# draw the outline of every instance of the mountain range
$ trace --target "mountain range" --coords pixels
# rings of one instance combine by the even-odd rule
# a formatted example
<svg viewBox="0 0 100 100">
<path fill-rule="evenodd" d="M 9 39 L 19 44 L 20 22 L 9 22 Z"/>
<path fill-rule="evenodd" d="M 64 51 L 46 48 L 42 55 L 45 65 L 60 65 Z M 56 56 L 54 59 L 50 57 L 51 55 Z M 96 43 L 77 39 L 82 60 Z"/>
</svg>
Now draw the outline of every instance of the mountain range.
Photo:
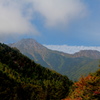
<svg viewBox="0 0 100 100">
<path fill-rule="evenodd" d="M 9 44 L 9 46 L 14 47 L 16 47 L 20 52 L 36 62 L 37 63 L 38 63 L 45 67 L 50 68 L 48 69 L 54 70 L 64 75 L 66 75 L 72 80 L 76 80 L 83 75 L 87 75 L 88 73 L 96 71 L 98 68 L 100 56 L 100 52 L 95 50 L 82 50 L 79 52 L 72 54 L 70 54 L 62 52 L 51 50 L 37 42 L 36 40 L 32 39 L 23 39 L 15 43 L 11 44 Z"/>
</svg>

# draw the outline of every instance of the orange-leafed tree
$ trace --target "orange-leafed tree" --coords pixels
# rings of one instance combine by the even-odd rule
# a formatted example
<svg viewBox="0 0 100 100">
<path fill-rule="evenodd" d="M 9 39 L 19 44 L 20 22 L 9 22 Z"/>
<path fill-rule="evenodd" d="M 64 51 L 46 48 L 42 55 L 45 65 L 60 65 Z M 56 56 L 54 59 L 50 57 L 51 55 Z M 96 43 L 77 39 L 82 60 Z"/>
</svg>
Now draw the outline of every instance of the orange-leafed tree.
<svg viewBox="0 0 100 100">
<path fill-rule="evenodd" d="M 77 82 L 75 82 L 70 92 L 68 97 L 65 99 L 62 100 L 100 100 L 100 71 L 99 69 L 96 73 L 90 74 L 86 77 L 79 78 L 81 79 Z"/>
</svg>

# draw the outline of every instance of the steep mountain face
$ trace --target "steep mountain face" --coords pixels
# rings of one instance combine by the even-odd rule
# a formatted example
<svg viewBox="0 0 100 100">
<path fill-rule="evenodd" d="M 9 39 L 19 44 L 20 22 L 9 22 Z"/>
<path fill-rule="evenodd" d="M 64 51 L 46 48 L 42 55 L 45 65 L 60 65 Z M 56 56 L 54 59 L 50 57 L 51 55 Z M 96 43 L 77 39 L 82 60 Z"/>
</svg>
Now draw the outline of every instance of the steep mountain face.
<svg viewBox="0 0 100 100">
<path fill-rule="evenodd" d="M 38 43 L 34 40 L 32 39 L 24 39 L 16 43 L 12 44 L 10 44 L 11 47 L 15 47 L 19 49 L 21 52 L 22 53 L 30 58 L 36 62 L 42 64 L 44 66 L 50 67 L 49 66 L 49 65 L 45 60 L 46 56 L 48 56 L 48 52 L 50 52 L 50 50 Z"/>
<path fill-rule="evenodd" d="M 55 51 L 48 49 L 35 41 L 36 40 L 30 39 L 24 39 L 16 43 L 12 44 L 10 44 L 11 47 L 15 47 L 19 49 L 23 54 L 27 56 L 31 59 L 45 67 L 52 69 L 62 74 L 67 75 L 70 79 L 75 80 L 76 80 L 82 75 L 87 75 L 88 73 L 96 71 L 97 68 L 98 70 L 99 60 L 98 60 L 100 57 L 100 52 L 96 51 L 89 50 L 89 51 L 87 50 L 81 51 L 78 53 L 73 54 L 73 55 L 61 52 Z"/>
<path fill-rule="evenodd" d="M 31 39 L 24 39 L 16 43 L 12 44 L 10 44 L 11 47 L 15 47 L 21 51 L 21 53 L 22 53 L 30 58 L 35 61 L 35 62 L 40 64 L 51 69 L 56 68 L 52 66 L 54 66 L 54 63 L 56 65 L 58 63 L 60 65 L 62 57 L 64 60 L 64 57 L 60 55 L 62 54 L 59 52 L 53 51 L 49 49 L 48 49 L 37 42 L 35 40 Z M 66 54 L 66 58 L 68 56 L 70 56 Z M 54 62 L 55 63 L 52 62 L 53 60 Z M 56 59 L 57 58 L 59 59 Z"/>
<path fill-rule="evenodd" d="M 68 95 L 69 89 L 72 84 L 72 83 L 68 78 L 67 76 L 64 76 L 54 71 L 52 71 L 47 68 L 45 68 L 31 60 L 27 57 L 23 55 L 15 48 L 13 48 L 13 49 L 4 44 L 1 44 L 0 42 L 0 100 L 60 100 L 66 96 Z M 66 92 L 67 89 L 67 94 Z"/>
</svg>

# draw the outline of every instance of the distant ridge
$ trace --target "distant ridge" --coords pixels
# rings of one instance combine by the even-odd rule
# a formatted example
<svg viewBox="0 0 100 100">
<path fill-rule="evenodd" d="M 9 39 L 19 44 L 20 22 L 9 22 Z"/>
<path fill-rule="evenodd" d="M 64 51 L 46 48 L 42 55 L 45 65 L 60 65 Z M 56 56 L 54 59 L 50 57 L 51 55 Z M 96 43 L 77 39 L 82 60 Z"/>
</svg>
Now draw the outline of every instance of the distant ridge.
<svg viewBox="0 0 100 100">
<path fill-rule="evenodd" d="M 31 59 L 45 67 L 52 69 L 62 74 L 67 75 L 70 79 L 75 80 L 76 80 L 82 75 L 87 75 L 88 73 L 96 71 L 98 68 L 100 56 L 100 52 L 92 50 L 83 50 L 74 54 L 70 54 L 62 52 L 56 51 L 51 50 L 44 46 L 38 43 L 36 40 L 32 39 L 22 39 L 22 40 L 12 44 L 10 44 L 11 47 L 15 47 L 19 49 L 23 54 L 27 56 Z"/>
<path fill-rule="evenodd" d="M 73 57 L 87 57 L 95 59 L 100 59 L 100 52 L 96 50 L 81 50 L 81 51 L 74 54 L 73 53 Z"/>
</svg>

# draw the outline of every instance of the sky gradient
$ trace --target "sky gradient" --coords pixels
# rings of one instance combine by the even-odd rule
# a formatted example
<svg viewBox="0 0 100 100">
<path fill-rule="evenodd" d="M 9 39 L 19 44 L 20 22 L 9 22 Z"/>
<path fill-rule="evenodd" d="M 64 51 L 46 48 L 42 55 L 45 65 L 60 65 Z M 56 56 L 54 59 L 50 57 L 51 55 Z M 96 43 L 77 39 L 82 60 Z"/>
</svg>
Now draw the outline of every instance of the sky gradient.
<svg viewBox="0 0 100 100">
<path fill-rule="evenodd" d="M 100 0 L 0 0 L 0 42 L 8 43 L 13 42 L 19 41 L 20 39 L 27 38 L 32 38 L 36 39 L 39 43 L 49 45 L 60 45 L 79 46 L 100 46 Z"/>
</svg>

